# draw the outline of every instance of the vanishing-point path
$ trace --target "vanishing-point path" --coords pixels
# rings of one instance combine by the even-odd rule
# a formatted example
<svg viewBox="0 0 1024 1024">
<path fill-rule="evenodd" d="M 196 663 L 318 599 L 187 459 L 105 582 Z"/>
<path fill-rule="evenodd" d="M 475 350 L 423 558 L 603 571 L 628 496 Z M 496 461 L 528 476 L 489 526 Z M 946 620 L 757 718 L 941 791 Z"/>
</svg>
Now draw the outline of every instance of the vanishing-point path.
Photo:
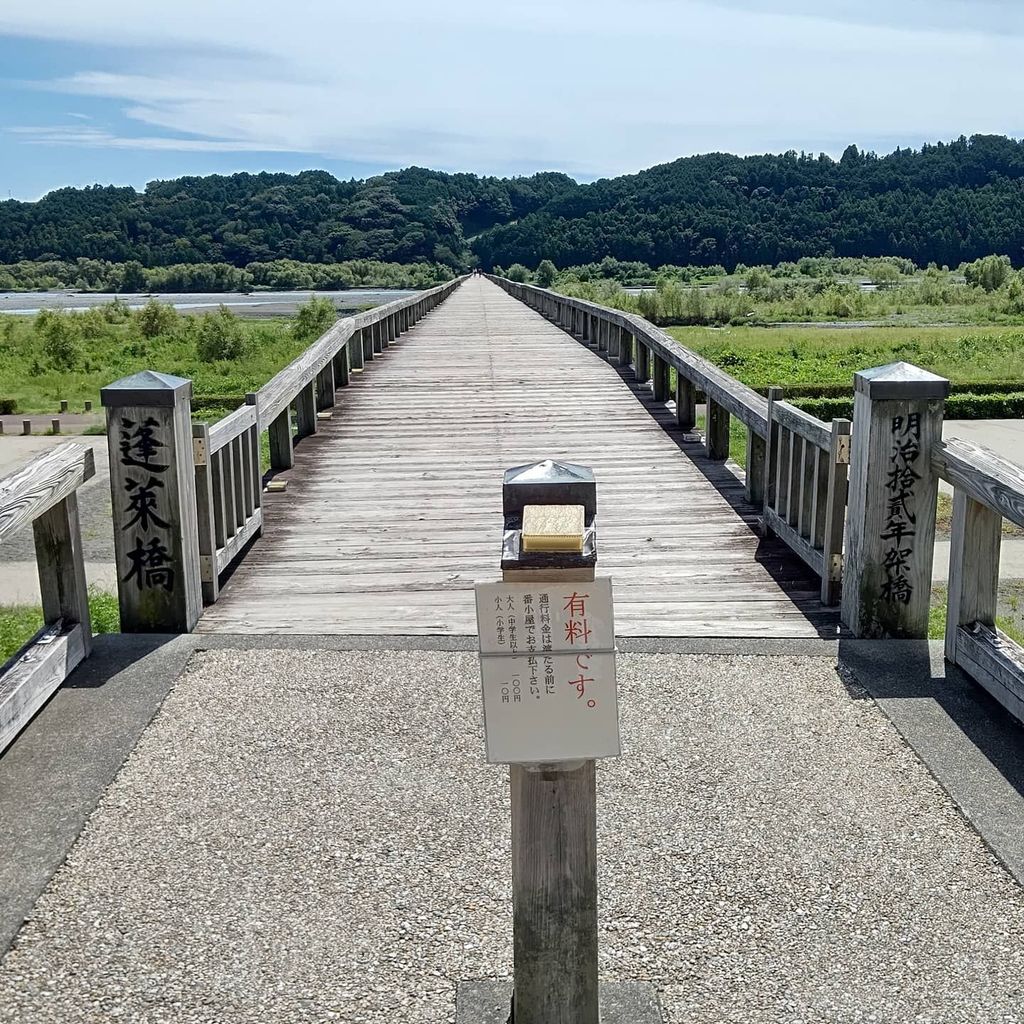
<svg viewBox="0 0 1024 1024">
<path fill-rule="evenodd" d="M 754 528 L 757 510 L 744 503 L 742 488 L 724 466 L 705 460 L 701 444 L 682 442 L 669 407 L 655 406 L 648 390 L 640 398 L 631 371 L 621 371 L 491 283 L 477 277 L 466 283 L 341 390 L 332 417 L 298 447 L 285 494 L 266 494 L 266 531 L 199 623 L 199 631 L 227 633 L 366 634 L 471 634 L 476 631 L 472 587 L 476 581 L 496 578 L 500 550 L 502 472 L 509 467 L 550 457 L 590 465 L 598 481 L 599 571 L 615 580 L 617 633 L 624 636 L 835 637 L 839 616 L 818 604 L 818 583 L 783 545 L 760 539 Z"/>
</svg>

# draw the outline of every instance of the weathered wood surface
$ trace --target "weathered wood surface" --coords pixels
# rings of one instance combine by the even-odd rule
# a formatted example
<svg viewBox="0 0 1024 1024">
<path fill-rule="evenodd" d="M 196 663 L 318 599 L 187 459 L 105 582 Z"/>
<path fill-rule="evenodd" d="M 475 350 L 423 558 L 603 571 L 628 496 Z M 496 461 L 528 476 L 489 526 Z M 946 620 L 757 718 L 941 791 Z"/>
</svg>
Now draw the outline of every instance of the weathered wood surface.
<svg viewBox="0 0 1024 1024">
<path fill-rule="evenodd" d="M 932 465 L 937 474 L 974 500 L 989 507 L 1020 527 L 1024 528 L 1024 470 L 1000 458 L 991 451 L 961 439 L 935 442 L 931 452 Z"/>
<path fill-rule="evenodd" d="M 505 468 L 550 457 L 591 465 L 599 480 L 600 565 L 615 579 L 617 633 L 628 636 L 835 636 L 839 617 L 818 603 L 819 583 L 781 542 L 761 540 L 756 531 L 760 509 L 745 502 L 742 485 L 725 465 L 707 461 L 698 442 L 683 442 L 672 403 L 655 405 L 649 387 L 640 393 L 630 369 L 622 371 L 484 279 L 471 279 L 364 368 L 339 395 L 333 418 L 296 448 L 286 493 L 264 495 L 264 534 L 226 583 L 217 605 L 206 610 L 197 629 L 210 632 L 377 634 L 475 634 L 474 582 L 495 578 L 502 531 L 501 482 Z"/>
<path fill-rule="evenodd" d="M 68 442 L 33 460 L 21 469 L 0 480 L 0 540 L 12 534 L 60 502 L 96 473 L 92 448 L 78 443 Z"/>
<path fill-rule="evenodd" d="M 0 674 L 0 753 L 4 750 L 86 655 L 91 638 L 87 639 L 83 625 L 76 623 L 65 631 L 59 622 L 43 629 Z"/>
</svg>

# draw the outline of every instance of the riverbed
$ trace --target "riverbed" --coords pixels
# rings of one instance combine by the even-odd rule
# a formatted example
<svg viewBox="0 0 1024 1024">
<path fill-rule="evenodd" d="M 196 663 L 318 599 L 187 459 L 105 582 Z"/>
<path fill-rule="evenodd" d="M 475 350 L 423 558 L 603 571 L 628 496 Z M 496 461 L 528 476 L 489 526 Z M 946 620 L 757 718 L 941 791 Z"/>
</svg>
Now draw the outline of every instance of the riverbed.
<svg viewBox="0 0 1024 1024">
<path fill-rule="evenodd" d="M 183 313 L 204 313 L 223 305 L 238 315 L 246 317 L 271 317 L 292 315 L 299 306 L 316 297 L 328 298 L 338 310 L 354 310 L 379 305 L 414 294 L 410 290 L 354 288 L 341 291 L 273 291 L 245 293 L 127 293 L 116 295 L 109 293 L 89 293 L 70 290 L 27 292 L 0 292 L 0 313 L 32 315 L 43 309 L 60 309 L 70 311 L 82 311 L 112 302 L 115 298 L 133 309 L 140 308 L 153 299 L 169 304 Z"/>
</svg>

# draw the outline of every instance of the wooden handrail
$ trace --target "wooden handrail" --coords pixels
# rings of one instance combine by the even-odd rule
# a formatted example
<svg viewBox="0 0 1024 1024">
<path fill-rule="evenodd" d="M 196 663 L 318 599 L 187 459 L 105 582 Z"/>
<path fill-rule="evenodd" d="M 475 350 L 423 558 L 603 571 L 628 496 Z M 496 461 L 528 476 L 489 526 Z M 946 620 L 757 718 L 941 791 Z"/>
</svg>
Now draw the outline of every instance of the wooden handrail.
<svg viewBox="0 0 1024 1024">
<path fill-rule="evenodd" d="M 945 637 L 945 658 L 962 668 L 1019 719 L 1024 720 L 1024 649 L 995 627 L 998 599 L 999 569 L 1003 517 L 1024 527 L 1024 471 L 984 447 L 959 439 L 937 442 L 930 450 L 933 470 L 954 487 Z"/>
<path fill-rule="evenodd" d="M 255 392 L 247 394 L 246 401 L 257 408 L 260 431 L 267 428 L 325 368 L 345 347 L 357 332 L 382 322 L 402 311 L 424 303 L 429 305 L 446 296 L 465 279 L 463 275 L 434 288 L 405 297 L 337 321 L 303 352 Z"/>
<path fill-rule="evenodd" d="M 86 581 L 77 506 L 77 488 L 96 474 L 92 448 L 68 441 L 0 481 L 0 540 L 31 522 L 39 574 L 45 627 L 5 665 L 0 667 L 0 752 L 7 746 L 66 677 L 91 652 L 91 632 Z"/>
<path fill-rule="evenodd" d="M 1019 526 L 1024 527 L 1024 469 L 1006 461 L 990 450 L 961 439 L 952 439 L 939 442 L 932 448 L 931 459 L 938 475 L 955 487 L 962 490 L 973 500 L 983 505 Z"/>
<path fill-rule="evenodd" d="M 68 442 L 37 458 L 21 469 L 0 480 L 0 540 L 37 518 L 62 501 L 95 474 L 94 454 L 90 447 L 74 442 Z"/>
<path fill-rule="evenodd" d="M 683 376 L 761 437 L 767 437 L 767 399 L 732 377 L 708 360 L 689 349 L 641 316 L 530 285 L 513 282 L 490 275 L 485 276 L 507 290 L 509 285 L 533 296 L 588 313 L 628 331 Z"/>
</svg>

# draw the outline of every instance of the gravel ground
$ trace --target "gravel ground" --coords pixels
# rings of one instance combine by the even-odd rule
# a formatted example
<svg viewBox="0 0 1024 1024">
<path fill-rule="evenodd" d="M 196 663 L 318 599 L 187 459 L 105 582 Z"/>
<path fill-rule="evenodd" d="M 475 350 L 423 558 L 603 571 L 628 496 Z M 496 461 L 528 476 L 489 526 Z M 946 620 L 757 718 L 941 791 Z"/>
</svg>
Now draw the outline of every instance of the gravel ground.
<svg viewBox="0 0 1024 1024">
<path fill-rule="evenodd" d="M 482 763 L 476 656 L 436 652 L 265 651 L 202 653 L 193 661 L 105 797 L 0 967 L 0 1022 L 55 1022 L 451 1022 L 457 980 L 511 973 L 507 772 Z M 1020 891 L 872 703 L 847 690 L 829 659 L 622 655 L 620 667 L 625 756 L 598 768 L 603 976 L 657 982 L 668 1022 L 788 1024 L 1020 1022 L 1024 1000 L 1024 907 Z"/>
</svg>

